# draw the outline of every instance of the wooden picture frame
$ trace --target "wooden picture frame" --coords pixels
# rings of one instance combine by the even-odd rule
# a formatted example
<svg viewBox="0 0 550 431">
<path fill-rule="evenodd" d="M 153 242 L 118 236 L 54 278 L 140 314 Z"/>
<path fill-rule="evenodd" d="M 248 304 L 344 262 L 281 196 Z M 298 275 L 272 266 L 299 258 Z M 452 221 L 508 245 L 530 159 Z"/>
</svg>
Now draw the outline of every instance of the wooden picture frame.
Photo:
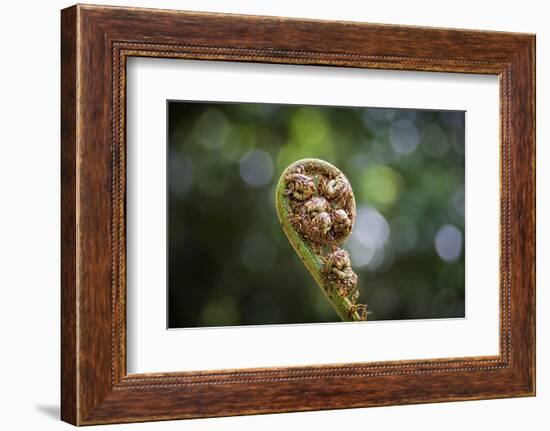
<svg viewBox="0 0 550 431">
<path fill-rule="evenodd" d="M 62 172 L 61 419 L 75 425 L 81 425 L 360 407 L 535 395 L 535 35 L 476 31 L 187 12 L 79 5 L 62 10 L 61 41 Z M 125 64 L 130 56 L 312 65 L 401 70 L 455 72 L 498 75 L 500 84 L 501 215 L 500 222 L 500 355 L 492 357 L 468 357 L 337 365 L 144 374 L 126 374 L 125 148 Z"/>
</svg>

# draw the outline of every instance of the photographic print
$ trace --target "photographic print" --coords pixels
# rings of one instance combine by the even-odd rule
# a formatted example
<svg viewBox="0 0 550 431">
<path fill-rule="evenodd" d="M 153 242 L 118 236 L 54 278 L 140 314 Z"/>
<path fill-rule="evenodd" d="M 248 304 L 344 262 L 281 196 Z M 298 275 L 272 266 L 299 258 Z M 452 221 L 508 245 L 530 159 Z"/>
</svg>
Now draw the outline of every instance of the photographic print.
<svg viewBox="0 0 550 431">
<path fill-rule="evenodd" d="M 85 5 L 75 5 L 61 11 L 61 418 L 73 426 L 533 396 L 536 385 L 535 34 L 410 26 Z"/>
<path fill-rule="evenodd" d="M 465 318 L 465 195 L 464 112 L 389 108 L 313 106 L 246 103 L 192 102 L 168 100 L 168 328 L 178 328 L 247 325 L 446 318 Z"/>
</svg>

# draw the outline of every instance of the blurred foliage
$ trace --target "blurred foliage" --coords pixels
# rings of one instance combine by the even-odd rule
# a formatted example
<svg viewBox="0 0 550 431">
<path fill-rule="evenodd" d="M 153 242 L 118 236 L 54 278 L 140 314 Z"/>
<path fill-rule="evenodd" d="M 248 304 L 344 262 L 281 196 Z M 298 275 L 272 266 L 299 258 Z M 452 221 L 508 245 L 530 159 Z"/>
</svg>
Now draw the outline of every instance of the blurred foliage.
<svg viewBox="0 0 550 431">
<path fill-rule="evenodd" d="M 464 317 L 464 112 L 374 108 L 319 107 L 292 105 L 173 102 L 168 103 L 169 263 L 169 328 L 181 327 L 328 322 L 340 320 L 284 236 L 275 211 L 274 188 L 280 174 L 288 164 L 305 157 L 321 158 L 337 166 L 349 178 L 356 196 L 358 212 L 353 234 L 344 246 L 350 251 L 354 270 L 358 273 L 361 302 L 367 302 L 372 320 Z"/>
</svg>

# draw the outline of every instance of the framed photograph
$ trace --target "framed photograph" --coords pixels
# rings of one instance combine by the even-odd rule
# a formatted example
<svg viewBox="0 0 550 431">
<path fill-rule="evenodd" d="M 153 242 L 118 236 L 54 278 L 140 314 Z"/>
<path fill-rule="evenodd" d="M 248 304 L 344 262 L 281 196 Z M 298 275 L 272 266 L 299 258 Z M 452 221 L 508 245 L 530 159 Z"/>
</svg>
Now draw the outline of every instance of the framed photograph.
<svg viewBox="0 0 550 431">
<path fill-rule="evenodd" d="M 82 425 L 497 398 L 535 395 L 535 35 L 523 34 L 81 5 L 63 9 L 61 30 L 62 70 L 62 346 L 61 416 L 65 422 Z"/>
</svg>

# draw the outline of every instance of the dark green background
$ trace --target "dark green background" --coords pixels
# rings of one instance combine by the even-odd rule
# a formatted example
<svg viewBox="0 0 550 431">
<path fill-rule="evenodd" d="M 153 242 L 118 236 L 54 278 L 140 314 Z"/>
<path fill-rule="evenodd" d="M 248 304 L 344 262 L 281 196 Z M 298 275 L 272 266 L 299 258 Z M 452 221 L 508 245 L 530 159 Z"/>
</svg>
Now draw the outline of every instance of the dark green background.
<svg viewBox="0 0 550 431">
<path fill-rule="evenodd" d="M 344 246 L 350 251 L 353 266 L 359 277 L 360 302 L 367 302 L 372 320 L 464 317 L 464 112 L 287 105 L 180 102 L 170 101 L 168 105 L 168 307 L 170 328 L 184 327 L 323 322 L 339 321 L 338 317 L 292 248 L 280 226 L 274 206 L 274 186 L 287 164 L 304 157 L 321 158 L 334 164 L 346 174 L 355 192 L 358 213 L 352 236 Z"/>
</svg>

